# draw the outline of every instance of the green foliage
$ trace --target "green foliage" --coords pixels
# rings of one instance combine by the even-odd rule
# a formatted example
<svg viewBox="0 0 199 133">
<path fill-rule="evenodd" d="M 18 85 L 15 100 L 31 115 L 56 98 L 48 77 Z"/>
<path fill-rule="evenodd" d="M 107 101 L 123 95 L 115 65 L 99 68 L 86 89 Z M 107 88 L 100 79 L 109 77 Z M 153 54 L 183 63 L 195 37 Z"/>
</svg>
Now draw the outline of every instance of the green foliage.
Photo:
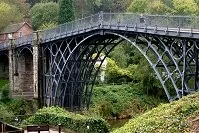
<svg viewBox="0 0 199 133">
<path fill-rule="evenodd" d="M 59 7 L 57 3 L 50 2 L 48 3 L 39 3 L 33 6 L 30 11 L 30 15 L 32 20 L 32 24 L 34 29 L 39 29 L 37 28 L 42 27 L 42 25 L 51 24 L 56 24 L 58 20 L 58 13 Z"/>
<path fill-rule="evenodd" d="M 96 115 L 101 116 L 106 118 L 113 117 L 118 118 L 129 117 L 129 115 L 133 117 L 136 115 L 141 113 L 146 110 L 158 105 L 159 103 L 164 101 L 158 99 L 151 96 L 147 96 L 143 91 L 139 89 L 137 85 L 129 85 L 125 84 L 127 85 L 110 85 L 95 87 L 93 90 L 93 95 L 91 101 L 91 107 L 89 112 L 93 115 Z M 131 112 L 126 112 L 124 111 L 128 110 Z"/>
<path fill-rule="evenodd" d="M 132 81 L 135 83 L 139 83 L 139 89 L 140 89 L 147 94 L 153 95 L 161 97 L 165 97 L 165 94 L 163 89 L 159 89 L 162 88 L 162 87 L 159 82 L 156 78 L 154 72 L 150 66 L 149 65 L 147 61 L 143 56 L 136 48 L 130 46 L 132 45 L 128 43 L 123 43 L 120 45 L 118 45 L 110 55 L 111 59 L 107 58 L 108 63 L 107 66 L 106 74 L 106 78 L 108 82 L 112 82 L 119 83 L 127 81 L 127 82 Z"/>
<path fill-rule="evenodd" d="M 154 73 L 152 69 L 149 65 L 147 61 L 144 58 L 138 65 L 135 69 L 134 72 L 133 76 L 134 82 L 138 82 L 140 86 L 138 87 L 141 89 L 147 94 L 153 95 L 161 97 L 164 97 L 165 95 L 165 93 L 163 89 L 159 89 L 162 88 L 161 84 L 160 84 L 158 79 L 156 79 Z M 133 70 L 132 67 L 131 70 Z"/>
<path fill-rule="evenodd" d="M 114 49 L 110 54 L 111 59 L 115 60 L 117 65 L 122 68 L 123 68 L 127 67 L 130 59 L 130 51 L 128 51 L 128 54 L 126 48 L 129 48 L 130 44 L 122 44 L 121 42 L 121 44 L 114 48 Z"/>
<path fill-rule="evenodd" d="M 189 15 L 195 15 L 199 13 L 199 8 L 197 2 L 198 1 L 192 0 L 133 0 L 129 7 L 128 6 L 127 11 L 133 12 L 135 13 L 139 13 L 156 14 L 166 14 Z"/>
<path fill-rule="evenodd" d="M 7 99 L 5 100 L 1 100 L 0 105 L 0 118 L 3 118 L 4 121 L 8 123 L 12 123 L 14 125 L 18 125 L 19 123 L 14 120 L 17 117 L 20 121 L 24 119 L 25 119 L 26 115 L 33 114 L 35 112 L 36 108 L 34 108 L 33 103 L 32 101 L 26 101 L 23 99 L 11 99 L 7 100 Z M 19 116 L 20 114 L 20 118 Z"/>
<path fill-rule="evenodd" d="M 12 110 L 15 115 L 25 115 L 26 113 L 26 104 L 25 100 L 21 99 L 12 99 L 10 102 L 6 103 L 7 108 L 10 110 Z"/>
<path fill-rule="evenodd" d="M 193 113 L 194 115 L 199 109 L 199 93 L 195 93 L 197 94 L 190 95 L 181 99 L 177 101 L 175 101 L 169 104 L 162 104 L 156 108 L 153 109 L 135 118 L 130 120 L 125 126 L 113 132 L 114 133 L 118 133 L 129 132 L 127 133 L 142 132 L 148 133 L 155 132 L 191 132 L 190 129 L 189 117 L 191 117 Z"/>
<path fill-rule="evenodd" d="M 41 30 L 45 30 L 53 28 L 57 26 L 57 24 L 55 23 L 49 22 L 51 23 L 45 23 L 41 25 L 38 29 Z"/>
<path fill-rule="evenodd" d="M 7 84 L 8 84 L 9 81 L 4 79 L 0 79 L 0 92 L 1 92 L 3 87 Z"/>
<path fill-rule="evenodd" d="M 162 0 L 157 0 L 150 2 L 150 4 L 149 4 L 147 9 L 146 10 L 147 13 L 154 14 L 167 14 L 171 12 L 171 10 L 168 6 L 164 4 Z"/>
<path fill-rule="evenodd" d="M 131 75 L 130 71 L 129 71 L 125 69 L 121 68 L 118 66 L 117 65 L 115 61 L 109 58 L 106 58 L 106 59 L 108 63 L 107 65 L 106 76 L 108 82 L 119 82 L 131 80 Z"/>
<path fill-rule="evenodd" d="M 3 104 L 0 104 L 0 118 L 4 118 L 2 119 L 6 122 L 10 122 L 12 119 L 13 117 L 14 119 L 14 113 L 10 110 Z"/>
<path fill-rule="evenodd" d="M 152 0 L 134 0 L 128 8 L 127 11 L 133 12 L 135 13 L 139 12 L 138 13 L 156 14 L 167 14 L 171 12 L 171 9 L 161 0 L 154 0 L 156 1 Z"/>
<path fill-rule="evenodd" d="M 131 0 L 87 0 L 88 10 L 89 8 L 90 12 L 95 13 L 102 11 L 109 12 L 122 12 L 126 10 L 126 6 L 128 5 Z"/>
<path fill-rule="evenodd" d="M 12 21 L 17 22 L 22 18 L 22 14 L 20 13 L 18 8 L 14 5 L 13 4 L 9 4 L 2 2 L 0 2 L 0 16 L 1 20 L 0 27 L 0 31 L 4 28 Z"/>
<path fill-rule="evenodd" d="M 6 102 L 10 100 L 9 97 L 9 85 L 7 84 L 3 87 L 2 88 L 1 101 Z"/>
<path fill-rule="evenodd" d="M 28 12 L 29 8 L 29 4 L 26 3 L 25 0 L 0 0 L 0 4 L 1 2 L 4 3 L 5 3 L 11 6 L 13 6 L 17 9 L 17 13 L 18 12 L 21 14 L 25 15 L 26 16 Z M 15 16 L 15 17 L 19 17 L 19 16 Z M 21 17 L 22 17 L 21 15 L 20 18 Z"/>
<path fill-rule="evenodd" d="M 133 0 L 131 4 L 130 5 L 127 10 L 131 12 L 133 12 L 136 13 L 134 12 L 144 13 L 146 8 L 147 8 L 148 3 L 149 4 L 148 0 Z"/>
<path fill-rule="evenodd" d="M 75 14 L 74 9 L 73 0 L 60 0 L 59 3 L 59 24 L 65 23 L 71 21 L 75 19 Z"/>
<path fill-rule="evenodd" d="M 102 119 L 98 118 L 89 117 L 78 114 L 76 114 L 68 112 L 61 108 L 57 107 L 50 107 L 48 108 L 44 108 L 37 111 L 34 115 L 35 116 L 30 117 L 25 124 L 29 123 L 34 124 L 47 124 L 56 126 L 59 124 L 60 124 L 65 128 L 70 129 L 77 132 L 86 133 L 105 133 L 109 132 L 108 126 L 106 122 Z M 89 125 L 89 130 L 88 128 Z"/>
<path fill-rule="evenodd" d="M 199 10 L 197 3 L 193 0 L 173 0 L 174 13 L 176 14 L 191 15 L 189 14 L 196 15 Z"/>
</svg>

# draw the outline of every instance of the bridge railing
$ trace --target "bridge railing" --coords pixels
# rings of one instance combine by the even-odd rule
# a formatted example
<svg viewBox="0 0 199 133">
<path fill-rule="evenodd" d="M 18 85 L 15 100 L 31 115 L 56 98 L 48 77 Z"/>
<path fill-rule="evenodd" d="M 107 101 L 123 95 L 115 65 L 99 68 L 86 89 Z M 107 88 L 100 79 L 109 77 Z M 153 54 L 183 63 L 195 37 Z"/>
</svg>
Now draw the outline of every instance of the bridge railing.
<svg viewBox="0 0 199 133">
<path fill-rule="evenodd" d="M 178 28 L 185 29 L 191 32 L 192 32 L 192 29 L 197 29 L 198 32 L 199 30 L 199 16 L 179 16 L 157 15 L 143 15 L 132 13 L 106 13 L 100 12 L 100 13 L 87 17 L 63 24 L 59 25 L 54 28 L 42 31 L 41 32 L 41 37 L 44 42 L 48 40 L 57 39 L 57 38 L 61 38 L 61 36 L 69 36 L 75 34 L 82 33 L 88 30 L 88 29 L 97 28 L 101 26 L 108 26 L 111 28 L 117 28 L 121 26 L 125 27 L 125 26 L 129 27 L 148 28 L 155 28 L 153 27 L 162 28 L 174 28 L 175 31 Z M 18 47 L 31 43 L 33 38 L 33 34 L 26 36 L 18 38 L 15 41 L 17 47 Z M 0 49 L 7 49 L 8 47 L 7 42 L 0 44 Z"/>
<path fill-rule="evenodd" d="M 42 40 L 54 39 L 55 38 L 58 36 L 60 36 L 65 35 L 63 36 L 71 35 L 76 32 L 77 32 L 77 33 L 85 30 L 89 28 L 95 27 L 98 24 L 99 20 L 99 14 L 96 14 L 94 15 L 80 19 L 74 21 L 59 25 L 56 27 L 51 29 L 45 30 L 41 32 Z"/>
<path fill-rule="evenodd" d="M 183 28 L 187 28 L 185 29 L 190 28 L 188 29 L 193 28 L 199 28 L 199 17 L 195 16 L 171 16 L 155 15 L 145 15 L 147 22 L 148 20 L 147 24 L 153 26 L 157 25 L 159 27 L 163 27 L 168 26 L 170 28 L 176 28 L 178 27 Z"/>
<path fill-rule="evenodd" d="M 15 41 L 16 46 L 20 47 L 21 46 L 29 44 L 31 44 L 33 38 L 33 34 L 29 34 L 31 35 L 27 35 L 22 37 L 17 38 Z"/>
<path fill-rule="evenodd" d="M 160 28 L 165 27 L 172 28 L 176 28 L 195 29 L 199 29 L 199 16 L 177 16 L 159 15 L 144 15 L 129 13 L 103 13 L 103 23 L 104 25 L 115 26 L 130 26 L 145 27 L 143 26 L 152 27 L 156 27 L 156 26 Z"/>
</svg>

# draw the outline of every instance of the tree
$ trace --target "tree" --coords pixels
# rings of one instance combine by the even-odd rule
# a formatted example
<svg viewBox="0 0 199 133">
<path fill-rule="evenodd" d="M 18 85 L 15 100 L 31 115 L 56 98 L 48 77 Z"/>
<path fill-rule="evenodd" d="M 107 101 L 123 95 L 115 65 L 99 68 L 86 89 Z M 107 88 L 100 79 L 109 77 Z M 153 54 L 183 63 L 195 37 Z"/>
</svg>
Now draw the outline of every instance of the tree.
<svg viewBox="0 0 199 133">
<path fill-rule="evenodd" d="M 75 19 L 75 15 L 73 3 L 73 0 L 60 0 L 59 5 L 59 24 L 65 23 L 71 21 Z"/>
<path fill-rule="evenodd" d="M 96 13 L 101 11 L 108 12 L 123 12 L 125 11 L 128 4 L 129 4 L 130 0 L 87 0 L 87 4 L 89 9 L 91 13 Z"/>
<path fill-rule="evenodd" d="M 75 15 L 78 19 L 79 18 L 90 15 L 92 12 L 91 11 L 91 7 L 90 6 L 92 5 L 90 5 L 92 2 L 92 0 L 74 0 L 75 11 Z"/>
<path fill-rule="evenodd" d="M 199 10 L 198 7 L 197 3 L 193 0 L 173 0 L 174 14 L 187 15 L 196 15 L 198 10 Z"/>
<path fill-rule="evenodd" d="M 53 28 L 57 26 L 57 23 L 49 22 L 50 23 L 45 23 L 40 26 L 39 29 L 40 30 L 44 30 Z"/>
<path fill-rule="evenodd" d="M 23 16 L 16 7 L 17 6 L 7 4 L 3 2 L 1 3 L 0 4 L 0 19 L 1 17 L 0 30 L 1 30 L 7 26 L 10 22 L 19 22 L 17 21 L 21 20 L 22 16 Z"/>
<path fill-rule="evenodd" d="M 30 11 L 30 15 L 32 19 L 32 24 L 34 29 L 37 29 L 43 25 L 43 24 L 52 23 L 56 24 L 58 21 L 58 14 L 59 8 L 57 3 L 50 2 L 48 3 L 39 3 L 32 7 Z"/>
<path fill-rule="evenodd" d="M 110 54 L 111 59 L 115 60 L 117 65 L 120 67 L 124 68 L 128 66 L 129 58 L 130 58 L 128 54 L 128 52 L 127 54 L 124 48 L 124 45 L 118 45 L 118 46 L 114 48 L 114 49 Z"/>
<path fill-rule="evenodd" d="M 110 82 L 116 82 L 114 83 L 119 82 L 128 81 L 132 81 L 132 73 L 129 72 L 132 72 L 127 69 L 122 68 L 117 65 L 115 61 L 110 58 L 106 58 L 107 62 L 108 62 L 107 66 L 106 73 L 105 73 L 107 81 Z"/>
<path fill-rule="evenodd" d="M 130 5 L 127 10 L 128 11 L 136 13 L 136 12 L 140 13 L 144 13 L 147 7 L 148 4 L 149 6 L 149 1 L 147 0 L 134 0 Z"/>
<path fill-rule="evenodd" d="M 29 9 L 29 4 L 26 3 L 26 0 L 0 0 L 0 1 L 10 5 L 11 6 L 15 6 L 20 13 L 24 15 L 27 15 L 27 13 Z"/>
<path fill-rule="evenodd" d="M 171 12 L 171 9 L 165 4 L 164 4 L 162 0 L 154 0 L 156 1 L 152 1 L 151 4 L 147 5 L 147 8 L 145 9 L 147 13 L 154 14 L 166 14 Z"/>
</svg>

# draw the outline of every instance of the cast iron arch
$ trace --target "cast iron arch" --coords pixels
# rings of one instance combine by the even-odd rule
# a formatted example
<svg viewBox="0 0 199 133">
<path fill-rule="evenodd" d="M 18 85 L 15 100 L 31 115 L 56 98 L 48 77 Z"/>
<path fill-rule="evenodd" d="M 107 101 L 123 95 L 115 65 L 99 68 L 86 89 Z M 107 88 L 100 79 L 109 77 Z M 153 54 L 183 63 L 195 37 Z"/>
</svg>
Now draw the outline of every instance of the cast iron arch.
<svg viewBox="0 0 199 133">
<path fill-rule="evenodd" d="M 62 67 L 55 70 L 55 76 L 59 70 L 59 75 L 55 82 L 52 82 L 54 90 L 53 95 L 49 96 L 51 100 L 50 105 L 59 105 L 67 107 L 74 107 L 73 103 L 74 89 L 72 85 L 76 84 L 71 84 L 72 80 L 76 81 L 73 74 L 76 74 L 76 77 L 80 79 L 80 85 L 81 89 L 79 97 L 81 102 L 76 105 L 81 108 L 82 104 L 87 106 L 88 109 L 90 103 L 90 99 L 94 82 L 95 82 L 96 76 L 103 62 L 108 55 L 114 47 L 118 45 L 121 41 L 125 40 L 127 41 L 141 52 L 141 53 L 147 60 L 155 72 L 159 80 L 162 85 L 167 96 L 169 101 L 181 98 L 183 90 L 186 89 L 181 86 L 177 85 L 176 80 L 174 76 L 173 77 L 174 73 L 178 73 L 179 78 L 182 79 L 182 73 L 179 68 L 178 65 L 172 55 L 170 50 L 159 37 L 155 35 L 138 34 L 130 35 L 126 34 L 121 34 L 114 32 L 104 32 L 103 35 L 101 31 L 100 32 L 86 37 L 79 42 L 75 41 L 75 46 L 71 50 L 67 43 L 67 47 L 63 51 L 62 55 L 62 59 L 67 51 L 69 55 L 64 59 L 64 63 Z M 99 40 L 94 42 L 98 44 L 100 39 L 101 43 L 103 43 L 101 49 L 95 46 L 86 52 L 89 45 L 92 45 L 92 43 L 88 44 L 83 43 L 91 39 L 95 39 L 93 38 L 98 38 Z M 104 52 L 104 48 L 106 51 L 104 58 L 101 61 L 100 67 L 94 71 L 94 67 L 94 66 L 100 54 Z M 68 86 L 73 92 L 71 98 L 70 104 L 66 104 L 66 91 Z M 173 97 L 170 93 L 166 84 L 167 81 L 172 84 L 175 91 L 175 95 Z M 164 60 L 165 56 L 169 62 L 172 62 L 175 68 L 174 70 L 170 70 L 168 64 Z M 112 36 L 108 41 L 104 43 L 100 38 L 105 36 Z M 153 53 L 156 57 L 155 61 L 149 57 L 148 53 L 149 51 Z M 78 66 L 79 59 L 86 63 L 81 67 L 84 69 L 76 69 L 81 66 L 81 64 Z M 166 73 L 166 77 L 162 74 L 160 70 L 158 70 L 159 65 L 163 66 L 161 67 Z M 64 90 L 62 85 L 62 80 L 65 75 L 67 75 L 64 81 Z M 96 58 L 92 59 L 92 52 L 97 54 Z M 109 42 L 114 42 L 110 48 L 106 43 L 111 43 Z M 88 90 L 89 84 L 91 84 L 91 88 L 89 92 Z M 158 44 L 152 43 L 156 41 L 160 43 Z M 86 98 L 82 98 L 85 92 Z M 93 73 L 93 71 L 95 76 L 91 79 Z M 138 43 L 143 43 L 142 46 Z M 84 56 L 86 60 L 83 61 Z M 77 51 L 81 51 L 78 53 L 77 55 Z M 68 66 L 70 63 L 70 68 Z M 82 73 L 84 74 L 82 78 Z M 107 39 L 105 38 L 104 42 Z"/>
<path fill-rule="evenodd" d="M 8 52 L 9 51 L 2 51 L 4 52 L 0 52 L 0 56 L 4 56 L 4 55 L 8 58 L 9 57 Z"/>
</svg>

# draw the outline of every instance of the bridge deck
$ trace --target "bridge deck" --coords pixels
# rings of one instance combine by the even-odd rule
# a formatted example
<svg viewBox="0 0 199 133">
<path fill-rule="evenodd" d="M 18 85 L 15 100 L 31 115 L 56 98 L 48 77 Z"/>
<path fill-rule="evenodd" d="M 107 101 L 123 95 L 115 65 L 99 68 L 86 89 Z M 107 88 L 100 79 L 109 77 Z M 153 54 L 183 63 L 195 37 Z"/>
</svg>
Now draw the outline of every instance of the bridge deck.
<svg viewBox="0 0 199 133">
<path fill-rule="evenodd" d="M 84 18 L 63 24 L 57 26 L 57 27 L 47 30 L 41 31 L 41 39 L 43 43 L 63 38 L 80 34 L 92 31 L 101 29 L 106 30 L 116 30 L 132 32 L 137 32 L 153 34 L 170 36 L 181 37 L 191 38 L 198 39 L 199 37 L 199 26 L 198 21 L 199 21 L 198 17 L 186 16 L 181 16 L 147 15 L 141 15 L 129 13 L 104 13 L 102 12 L 97 14 Z M 33 34 L 30 35 L 19 38 L 18 37 L 15 41 L 16 47 L 20 47 L 26 45 L 30 45 L 32 42 L 33 38 Z M 9 42 L 5 42 L 0 44 L 0 51 L 5 50 L 9 48 L 8 43 Z"/>
</svg>

